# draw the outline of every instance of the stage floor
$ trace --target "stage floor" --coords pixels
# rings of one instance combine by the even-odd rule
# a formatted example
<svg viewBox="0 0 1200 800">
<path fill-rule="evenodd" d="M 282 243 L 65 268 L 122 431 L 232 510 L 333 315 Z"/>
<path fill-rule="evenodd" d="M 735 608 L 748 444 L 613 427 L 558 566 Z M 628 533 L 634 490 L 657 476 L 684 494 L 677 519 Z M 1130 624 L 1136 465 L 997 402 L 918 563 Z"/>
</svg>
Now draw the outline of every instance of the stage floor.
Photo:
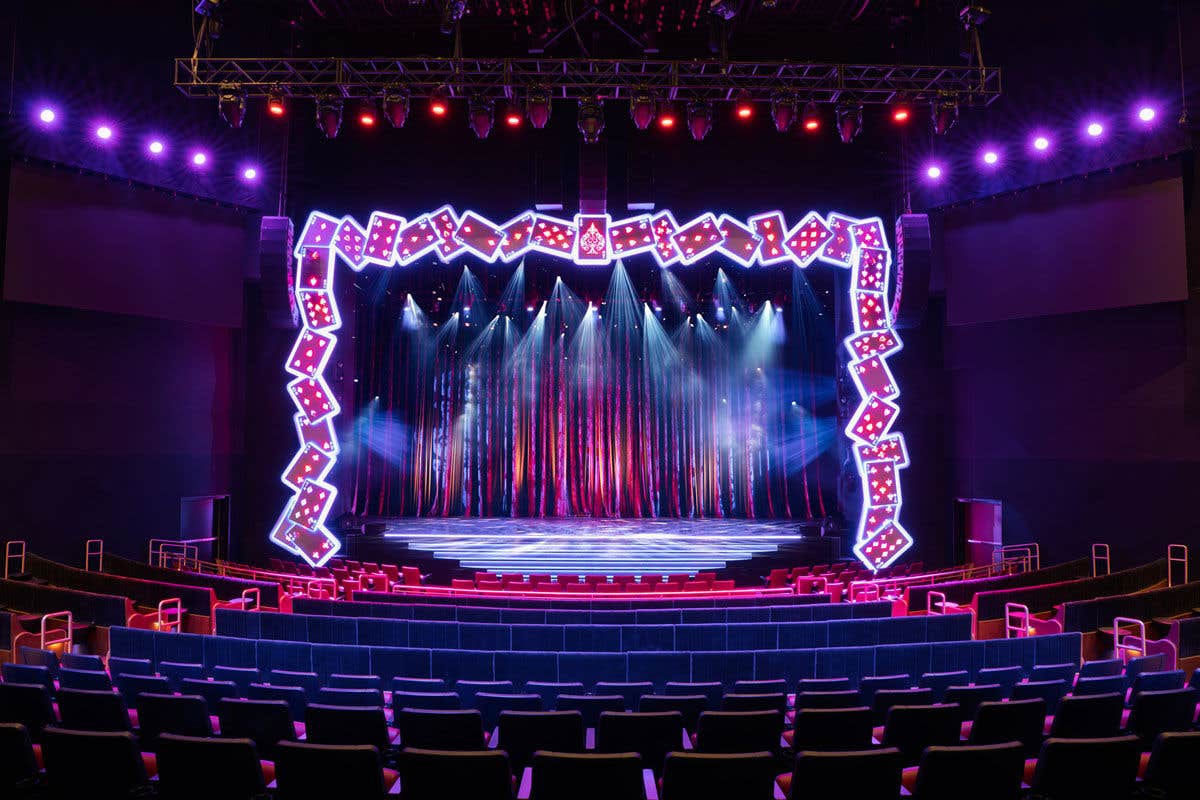
<svg viewBox="0 0 1200 800">
<path fill-rule="evenodd" d="M 610 519 L 580 518 L 531 519 L 515 518 L 383 519 L 385 540 L 403 542 L 411 549 L 430 552 L 437 558 L 458 560 L 465 568 L 515 573 L 652 574 L 720 569 L 730 562 L 773 553 L 783 546 L 799 543 L 818 534 L 814 525 L 805 536 L 801 522 L 790 520 L 700 519 Z"/>
</svg>

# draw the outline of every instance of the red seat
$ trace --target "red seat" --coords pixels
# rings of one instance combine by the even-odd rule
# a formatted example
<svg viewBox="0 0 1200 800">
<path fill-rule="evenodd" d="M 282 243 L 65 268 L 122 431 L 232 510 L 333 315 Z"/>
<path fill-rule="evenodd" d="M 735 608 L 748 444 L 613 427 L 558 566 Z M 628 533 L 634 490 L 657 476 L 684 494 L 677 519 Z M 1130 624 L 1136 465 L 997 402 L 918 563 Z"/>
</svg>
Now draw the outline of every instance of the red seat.
<svg viewBox="0 0 1200 800">
<path fill-rule="evenodd" d="M 683 591 L 708 591 L 711 586 L 711 582 L 704 580 L 692 580 L 683 584 Z"/>
<path fill-rule="evenodd" d="M 649 592 L 653 590 L 653 583 L 647 582 L 644 583 L 631 582 L 623 584 L 623 590 L 626 592 Z"/>
<path fill-rule="evenodd" d="M 587 584 L 594 585 L 607 582 L 607 576 L 603 575 L 598 575 L 590 574 L 585 576 L 584 580 Z"/>
<path fill-rule="evenodd" d="M 500 591 L 504 588 L 502 583 L 498 580 L 477 580 L 476 587 L 481 590 L 494 591 Z"/>
<path fill-rule="evenodd" d="M 514 580 L 506 580 L 503 584 L 503 589 L 510 591 L 532 591 L 534 587 L 532 583 L 528 581 Z"/>
<path fill-rule="evenodd" d="M 633 575 L 613 575 L 613 583 L 623 585 L 635 582 L 637 577 Z"/>
<path fill-rule="evenodd" d="M 685 572 L 681 574 L 673 574 L 668 576 L 667 581 L 674 583 L 677 583 L 681 586 L 691 580 L 691 576 Z"/>
<path fill-rule="evenodd" d="M 730 591 L 735 589 L 735 581 L 731 579 L 721 580 L 713 581 L 710 588 L 714 591 Z"/>
<path fill-rule="evenodd" d="M 573 583 L 567 585 L 565 588 L 568 593 L 590 593 L 593 591 L 592 586 L 586 583 Z"/>
<path fill-rule="evenodd" d="M 470 579 L 455 578 L 451 580 L 451 589 L 474 589 L 475 585 L 474 581 Z"/>
<path fill-rule="evenodd" d="M 600 583 L 592 587 L 596 593 L 620 593 L 623 589 L 622 584 L 612 583 Z"/>
<path fill-rule="evenodd" d="M 654 591 L 659 592 L 679 592 L 682 588 L 682 584 L 675 581 L 665 581 L 655 584 Z"/>
</svg>

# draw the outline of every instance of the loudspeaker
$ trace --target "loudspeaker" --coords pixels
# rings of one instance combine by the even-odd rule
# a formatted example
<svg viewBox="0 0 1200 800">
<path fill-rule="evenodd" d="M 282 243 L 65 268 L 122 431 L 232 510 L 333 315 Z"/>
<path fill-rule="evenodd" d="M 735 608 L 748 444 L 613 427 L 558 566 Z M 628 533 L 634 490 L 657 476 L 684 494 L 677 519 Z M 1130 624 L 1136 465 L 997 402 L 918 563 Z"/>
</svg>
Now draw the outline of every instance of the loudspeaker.
<svg viewBox="0 0 1200 800">
<path fill-rule="evenodd" d="M 286 329 L 295 328 L 299 321 L 299 312 L 295 298 L 295 274 L 293 256 L 294 231 L 292 221 L 287 217 L 265 217 L 261 219 L 259 249 L 259 261 L 262 291 L 262 300 L 267 319 L 272 326 Z"/>
<path fill-rule="evenodd" d="M 896 249 L 894 292 L 891 313 L 894 327 L 900 329 L 916 327 L 922 320 L 928 301 L 932 264 L 932 241 L 928 214 L 903 214 L 897 220 L 895 229 Z"/>
</svg>

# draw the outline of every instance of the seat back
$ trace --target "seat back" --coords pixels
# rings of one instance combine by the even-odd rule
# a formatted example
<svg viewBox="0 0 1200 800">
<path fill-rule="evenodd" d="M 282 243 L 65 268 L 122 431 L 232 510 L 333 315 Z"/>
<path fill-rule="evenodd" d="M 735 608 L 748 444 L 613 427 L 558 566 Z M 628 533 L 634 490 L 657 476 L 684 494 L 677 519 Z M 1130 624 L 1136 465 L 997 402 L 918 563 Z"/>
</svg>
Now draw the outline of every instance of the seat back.
<svg viewBox="0 0 1200 800">
<path fill-rule="evenodd" d="M 633 800 L 645 797 L 640 758 L 637 753 L 592 753 L 558 752 L 541 750 L 533 755 L 530 800 L 559 800 L 566 797 L 575 800 L 608 800 L 612 798 L 626 798 Z"/>
<path fill-rule="evenodd" d="M 1124 664 L 1120 657 L 1093 661 L 1087 661 L 1081 664 L 1078 670 L 1078 675 L 1080 679 L 1086 678 L 1122 675 L 1124 671 Z"/>
<path fill-rule="evenodd" d="M 460 680 L 455 683 L 454 691 L 459 695 L 462 708 L 467 709 L 477 708 L 476 701 L 477 695 L 482 692 L 496 694 L 511 694 L 515 691 L 512 681 L 476 681 Z M 412 687 L 404 689 L 397 688 L 395 681 L 402 679 L 393 679 L 393 691 L 412 691 Z"/>
<path fill-rule="evenodd" d="M 123 797 L 149 783 L 136 738 L 131 732 L 87 732 L 48 727 L 42 732 L 42 750 L 48 782 L 52 795 L 64 798 L 105 797 Z"/>
<path fill-rule="evenodd" d="M 1036 665 L 1032 667 L 1028 677 L 1028 682 L 1056 681 L 1060 680 L 1065 682 L 1069 685 L 1073 682 L 1079 668 L 1071 663 L 1057 663 L 1059 664 Z"/>
<path fill-rule="evenodd" d="M 1047 714 L 1055 714 L 1060 702 L 1070 689 L 1067 681 L 1062 679 L 1051 679 L 1053 680 L 1032 681 L 1015 684 L 1010 694 L 1010 699 L 1015 701 L 1032 699 L 1036 698 L 1044 701 Z"/>
<path fill-rule="evenodd" d="M 19 797 L 32 790 L 36 786 L 39 769 L 28 730 L 20 723 L 0 723 L 0 793 L 12 797 Z"/>
<path fill-rule="evenodd" d="M 1035 757 L 1040 748 L 1046 713 L 1044 700 L 1039 697 L 1025 700 L 989 701 L 981 703 L 975 715 L 969 739 L 971 745 L 986 745 L 1010 742 L 1021 742 L 1026 757 Z"/>
<path fill-rule="evenodd" d="M 372 745 L 381 753 L 387 752 L 391 745 L 387 721 L 382 707 L 349 707 L 312 704 L 308 706 L 305 725 L 306 739 L 309 743 L 339 745 Z"/>
<path fill-rule="evenodd" d="M 541 696 L 536 694 L 520 694 L 480 692 L 475 697 L 475 705 L 481 714 L 485 730 L 491 730 L 498 726 L 500 715 L 504 711 L 534 712 L 542 711 L 544 707 Z"/>
<path fill-rule="evenodd" d="M 721 753 L 768 751 L 774 753 L 779 752 L 784 716 L 782 712 L 775 710 L 724 712 L 705 711 L 701 714 L 697 725 L 696 749 L 700 752 Z"/>
<path fill-rule="evenodd" d="M 639 701 L 642 696 L 654 693 L 653 683 L 647 682 L 596 682 L 595 687 L 595 693 L 602 695 L 618 695 L 623 698 L 626 710 L 633 711 L 637 710 Z"/>
<path fill-rule="evenodd" d="M 1020 797 L 1025 758 L 1022 745 L 1016 741 L 996 744 L 959 746 L 932 746 L 926 749 L 921 757 L 914 795 L 922 800 L 961 800 L 967 791 L 973 800 L 1016 800 Z"/>
<path fill-rule="evenodd" d="M 914 689 L 900 690 L 894 690 L 886 689 L 877 691 L 874 697 L 873 707 L 874 719 L 876 725 L 884 724 L 890 709 L 897 705 L 931 705 L 936 702 L 934 690 L 928 686 Z"/>
<path fill-rule="evenodd" d="M 331 688 L 346 689 L 372 689 L 382 691 L 384 687 L 382 679 L 376 675 L 342 674 L 334 673 L 325 681 L 325 685 Z"/>
<path fill-rule="evenodd" d="M 140 740 L 142 750 L 156 751 L 159 736 L 168 733 L 199 737 L 211 736 L 213 732 L 206 700 L 199 695 L 174 695 L 142 694 L 138 713 Z"/>
<path fill-rule="evenodd" d="M 742 800 L 767 800 L 773 796 L 774 782 L 774 758 L 771 753 L 763 751 L 732 754 L 670 752 L 664 761 L 661 800 L 728 800 L 733 797 Z"/>
<path fill-rule="evenodd" d="M 245 697 L 250 684 L 261 682 L 261 672 L 257 668 L 249 667 L 221 666 L 219 665 L 212 668 L 212 676 L 215 681 L 226 681 L 234 683 L 238 688 L 241 697 Z"/>
<path fill-rule="evenodd" d="M 866 676 L 861 679 L 858 690 L 862 698 L 862 704 L 873 708 L 875 694 L 881 690 L 903 690 L 912 688 L 914 680 L 908 675 L 902 674 L 883 676 Z"/>
<path fill-rule="evenodd" d="M 197 679 L 202 679 L 206 677 L 206 671 L 202 663 L 161 661 L 158 666 L 158 674 L 169 681 L 173 690 L 179 690 L 182 680 L 186 678 Z"/>
<path fill-rule="evenodd" d="M 151 694 L 170 694 L 173 690 L 170 682 L 167 678 L 134 674 L 121 674 L 115 678 L 117 690 L 124 698 L 128 707 L 134 709 L 138 708 L 139 696 L 144 693 Z"/>
<path fill-rule="evenodd" d="M 866 798 L 891 798 L 899 796 L 903 763 L 900 751 L 891 746 L 877 749 L 841 752 L 824 752 L 802 751 L 797 754 L 792 773 L 790 798 L 846 797 L 848 787 L 852 784 L 854 796 Z"/>
<path fill-rule="evenodd" d="M 1031 785 L 1034 794 L 1051 797 L 1089 798 L 1089 800 L 1124 800 L 1130 796 L 1134 788 L 1140 758 L 1139 743 L 1135 735 L 1085 739 L 1067 739 L 1052 737 L 1046 740 L 1041 749 Z"/>
<path fill-rule="evenodd" d="M 1194 797 L 1196 790 L 1196 766 L 1200 761 L 1200 731 L 1186 732 L 1163 732 L 1155 742 L 1146 768 L 1144 784 L 1164 800 L 1181 800 Z"/>
<path fill-rule="evenodd" d="M 105 665 L 101 657 L 97 655 L 86 654 L 64 653 L 61 658 L 61 666 L 76 670 L 97 671 L 101 671 L 105 670 Z"/>
<path fill-rule="evenodd" d="M 848 751 L 868 749 L 872 743 L 873 714 L 871 708 L 859 707 L 828 709 L 798 708 L 796 712 L 792 744 L 793 750 L 832 751 Z"/>
<path fill-rule="evenodd" d="M 550 709 L 555 708 L 555 701 L 560 694 L 584 694 L 584 685 L 580 682 L 553 682 L 527 681 L 525 687 L 524 692 L 539 695 L 542 700 L 543 708 Z"/>
<path fill-rule="evenodd" d="M 979 685 L 990 684 L 999 684 L 1005 692 L 1005 698 L 1012 689 L 1024 676 L 1021 666 L 1007 666 L 1005 667 L 997 667 L 983 668 L 977 673 L 975 683 Z"/>
<path fill-rule="evenodd" d="M 732 691 L 739 694 L 773 694 L 778 693 L 782 694 L 787 692 L 787 682 L 782 679 L 766 679 L 764 680 L 739 680 L 735 681 Z"/>
<path fill-rule="evenodd" d="M 724 690 L 721 682 L 675 682 L 667 681 L 664 686 L 663 695 L 684 695 L 688 696 L 701 695 L 707 699 L 707 710 L 716 710 L 720 708 Z"/>
<path fill-rule="evenodd" d="M 227 697 L 235 698 L 242 696 L 234 683 L 230 681 L 212 681 L 192 679 L 184 679 L 181 683 L 180 693 L 204 697 L 210 710 L 215 711 L 220 700 Z"/>
<path fill-rule="evenodd" d="M 864 702 L 859 692 L 850 691 L 805 691 L 797 694 L 794 706 L 798 709 L 840 709 L 858 707 Z"/>
<path fill-rule="evenodd" d="M 882 746 L 899 748 L 906 766 L 918 764 L 925 748 L 936 745 L 951 746 L 959 743 L 961 726 L 959 708 L 953 704 L 919 706 L 893 706 L 888 713 L 881 742 Z"/>
<path fill-rule="evenodd" d="M 110 675 L 115 682 L 119 676 L 126 674 L 154 675 L 155 673 L 152 662 L 148 659 L 110 656 L 107 667 Z"/>
<path fill-rule="evenodd" d="M 291 686 L 303 688 L 308 699 L 315 701 L 320 689 L 320 682 L 317 673 L 275 669 L 268 671 L 267 683 L 280 686 Z"/>
<path fill-rule="evenodd" d="M 555 709 L 561 711 L 579 711 L 583 717 L 585 727 L 594 728 L 597 724 L 601 712 L 621 712 L 625 710 L 625 699 L 619 695 L 584 695 L 564 694 L 558 696 L 556 700 Z"/>
<path fill-rule="evenodd" d="M 476 800 L 511 800 L 512 792 L 510 761 L 503 750 L 451 751 L 406 747 L 398 756 L 397 766 L 405 800 L 444 800 L 449 797 L 461 797 Z"/>
<path fill-rule="evenodd" d="M 640 698 L 637 711 L 650 713 L 675 711 L 681 714 L 685 728 L 691 731 L 695 731 L 701 714 L 709 708 L 709 699 L 703 695 L 645 695 Z"/>
<path fill-rule="evenodd" d="M 267 701 L 276 700 L 284 702 L 288 705 L 293 721 L 305 722 L 308 702 L 305 691 L 302 687 L 261 684 L 256 683 L 248 686 L 247 699 Z"/>
<path fill-rule="evenodd" d="M 484 730 L 481 713 L 476 710 L 449 710 L 397 709 L 395 717 L 402 747 L 430 750 L 455 751 L 479 750 L 485 748 Z"/>
<path fill-rule="evenodd" d="M 1149 691 L 1163 691 L 1183 688 L 1185 684 L 1185 674 L 1183 670 L 1171 670 L 1169 671 L 1144 672 L 1134 675 L 1131 684 L 1131 694 L 1135 697 L 1142 692 Z"/>
<path fill-rule="evenodd" d="M 776 710 L 782 713 L 787 710 L 787 700 L 786 695 L 781 693 L 753 694 L 731 693 L 723 696 L 721 708 L 722 711 L 751 711 Z"/>
<path fill-rule="evenodd" d="M 165 732 L 159 737 L 156 762 L 158 774 L 157 787 L 161 800 L 208 800 L 212 798 L 228 798 L 232 800 L 250 800 L 266 792 L 261 764 L 253 741 L 245 738 L 219 738 L 186 736 Z"/>
<path fill-rule="evenodd" d="M 975 714 L 981 703 L 986 702 L 996 702 L 1004 699 L 1007 693 L 1000 684 L 977 684 L 970 686 L 952 686 L 948 688 L 942 702 L 959 705 L 960 722 L 974 719 Z"/>
<path fill-rule="evenodd" d="M 275 757 L 276 775 L 276 800 L 308 800 L 315 797 L 382 797 L 384 786 L 381 757 L 374 747 L 367 745 L 326 745 L 286 741 L 280 743 Z"/>
<path fill-rule="evenodd" d="M 102 670 L 83 670 L 64 668 L 59 669 L 59 689 L 75 689 L 89 691 L 101 691 L 112 692 L 112 683 L 108 673 Z"/>
<path fill-rule="evenodd" d="M 1080 677 L 1076 682 L 1071 693 L 1076 696 L 1088 696 L 1102 694 L 1118 693 L 1124 696 L 1126 689 L 1125 678 L 1121 675 L 1084 678 Z"/>
<path fill-rule="evenodd" d="M 581 714 L 576 711 L 546 711 L 540 712 L 502 711 L 499 718 L 499 744 L 508 754 L 514 771 L 518 772 L 532 763 L 533 754 L 538 750 L 553 750 L 557 752 L 583 752 L 585 744 L 585 728 Z"/>
<path fill-rule="evenodd" d="M 43 728 L 55 723 L 55 714 L 49 691 L 42 685 L 11 683 L 0 683 L 0 723 L 14 723 L 23 725 L 34 742 L 38 742 Z"/>
<path fill-rule="evenodd" d="M 844 677 L 836 678 L 806 678 L 798 680 L 797 689 L 797 694 L 812 692 L 841 692 L 852 691 L 853 687 L 849 678 Z M 908 688 L 907 685 L 894 688 Z"/>
<path fill-rule="evenodd" d="M 222 700 L 217 708 L 222 736 L 237 738 L 248 738 L 254 741 L 260 756 L 273 761 L 280 742 L 295 741 L 296 734 L 288 704 L 281 700 L 257 700 L 228 698 Z"/>
<path fill-rule="evenodd" d="M 324 687 L 319 690 L 315 699 L 311 695 L 309 698 L 310 702 L 317 702 L 327 705 L 333 705 L 363 707 L 383 707 L 385 703 L 382 691 L 375 689 L 341 689 Z M 457 702 L 457 696 L 453 695 L 455 702 Z"/>
<path fill-rule="evenodd" d="M 458 710 L 461 706 L 461 701 L 458 694 L 451 692 L 393 692 L 392 699 L 392 706 L 397 709 L 404 708 L 438 710 Z"/>
<path fill-rule="evenodd" d="M 930 689 L 932 693 L 932 703 L 942 702 L 946 692 L 951 686 L 965 686 L 970 684 L 970 675 L 965 669 L 956 671 L 924 673 L 918 680 L 917 687 L 924 689 Z"/>
<path fill-rule="evenodd" d="M 609 753 L 634 752 L 640 754 L 643 768 L 651 769 L 657 774 L 661 774 L 663 763 L 667 753 L 681 749 L 684 727 L 682 715 L 678 712 L 623 712 L 605 711 L 600 714 L 596 727 L 595 747 L 598 752 Z"/>
<path fill-rule="evenodd" d="M 1150 750 L 1159 734 L 1166 732 L 1184 732 L 1192 730 L 1199 692 L 1192 688 L 1179 688 L 1162 691 L 1145 691 L 1135 695 L 1127 726 L 1128 732 L 1139 737 L 1143 750 Z"/>
<path fill-rule="evenodd" d="M 64 690 L 59 690 L 58 703 L 62 727 L 70 730 L 91 731 L 131 731 L 132 727 L 126 704 L 122 696 L 111 691 Z"/>
<path fill-rule="evenodd" d="M 1055 713 L 1050 735 L 1059 738 L 1111 738 L 1119 735 L 1121 727 L 1123 708 L 1123 694 L 1112 693 L 1099 695 L 1077 696 L 1071 695 L 1062 699 Z"/>
<path fill-rule="evenodd" d="M 447 688 L 445 681 L 440 678 L 393 677 L 390 686 L 391 692 L 419 692 L 424 693 L 445 692 Z M 512 682 L 505 682 L 510 688 Z M 459 682 L 463 684 L 468 682 Z"/>
<path fill-rule="evenodd" d="M 42 665 L 24 664 L 9 662 L 0 665 L 0 675 L 5 683 L 30 684 L 44 686 L 52 695 L 55 690 L 54 679 L 48 667 Z"/>
</svg>

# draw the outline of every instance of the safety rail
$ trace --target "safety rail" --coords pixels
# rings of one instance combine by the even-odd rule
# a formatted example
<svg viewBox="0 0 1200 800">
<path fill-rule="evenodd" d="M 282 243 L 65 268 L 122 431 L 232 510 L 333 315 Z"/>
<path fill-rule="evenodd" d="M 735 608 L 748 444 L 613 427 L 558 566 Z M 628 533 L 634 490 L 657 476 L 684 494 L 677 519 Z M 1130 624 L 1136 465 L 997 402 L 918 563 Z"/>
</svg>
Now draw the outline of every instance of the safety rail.
<svg viewBox="0 0 1200 800">
<path fill-rule="evenodd" d="M 103 572 L 104 556 L 104 544 L 102 539 L 88 539 L 85 544 L 85 562 L 84 567 L 85 571 Z M 93 563 L 95 563 L 95 567 L 93 570 Z"/>
<path fill-rule="evenodd" d="M 1118 616 L 1113 618 L 1113 634 L 1114 656 L 1126 663 L 1130 657 L 1137 657 L 1146 654 L 1147 641 L 1146 636 L 1146 623 L 1139 619 Z M 1121 623 L 1128 623 L 1137 628 L 1138 632 L 1137 636 L 1130 634 L 1122 635 Z M 1133 641 L 1140 642 L 1140 646 L 1136 647 L 1129 643 Z"/>
<path fill-rule="evenodd" d="M 220 561 L 214 562 L 201 561 L 194 557 L 173 561 L 169 557 L 163 567 L 204 574 L 278 583 L 283 587 L 286 594 L 297 596 L 308 594 L 310 585 L 315 582 L 321 585 L 329 585 L 334 583 L 333 579 L 326 577 L 308 576 L 279 572 Z"/>
<path fill-rule="evenodd" d="M 1108 576 L 1111 572 L 1110 546 L 1106 543 L 1092 543 L 1092 577 Z M 1103 574 L 1100 571 L 1100 563 L 1103 562 L 1104 568 Z"/>
<path fill-rule="evenodd" d="M 40 649 L 49 649 L 53 646 L 64 645 L 64 652 L 70 652 L 73 645 L 73 613 L 68 610 L 54 612 L 43 615 L 40 621 L 39 640 Z M 65 628 L 49 628 L 49 622 L 55 619 L 65 619 Z"/>
<path fill-rule="evenodd" d="M 182 629 L 183 613 L 181 598 L 166 598 L 158 603 L 157 610 L 156 630 L 167 632 L 178 632 Z"/>
<path fill-rule="evenodd" d="M 929 591 L 926 596 L 926 615 L 940 615 L 946 613 L 946 604 L 947 602 L 945 593 L 936 591 Z M 941 609 L 935 612 L 935 608 Z"/>
<path fill-rule="evenodd" d="M 185 569 L 189 563 L 199 562 L 199 547 L 175 540 L 161 539 L 151 539 L 149 543 L 148 564 L 160 567 L 168 567 L 172 561 L 183 566 L 175 566 L 176 569 Z"/>
<path fill-rule="evenodd" d="M 25 569 L 26 551 L 26 542 L 23 540 L 11 540 L 6 542 L 5 551 L 4 578 L 7 579 L 12 575 L 24 573 Z M 14 573 L 11 569 L 11 564 L 14 560 L 19 562 L 18 568 Z"/>
<path fill-rule="evenodd" d="M 309 599 L 336 599 L 338 590 L 336 579 L 330 578 L 316 578 L 308 580 L 308 584 L 304 592 Z"/>
<path fill-rule="evenodd" d="M 906 589 L 910 587 L 991 577 L 1014 572 L 1026 563 L 1025 558 L 1013 558 L 1001 562 L 977 566 L 969 566 L 931 573 L 923 573 L 918 575 L 868 579 L 852 581 L 847 589 L 847 594 L 849 602 L 860 602 L 856 598 L 865 586 L 879 586 L 878 594 L 875 599 L 881 597 L 898 600 Z"/>
<path fill-rule="evenodd" d="M 257 587 L 251 587 L 242 591 L 241 596 L 243 610 L 257 610 L 261 609 L 261 590 Z"/>
<path fill-rule="evenodd" d="M 471 589 L 440 586 L 411 586 L 399 585 L 390 592 L 399 595 L 452 597 L 521 598 L 543 600 L 565 599 L 569 600 L 616 601 L 631 599 L 682 599 L 715 598 L 729 599 L 751 597 L 769 597 L 794 596 L 795 592 L 791 588 L 775 589 L 756 587 L 717 591 L 709 590 L 658 592 L 652 590 L 645 592 L 632 592 L 626 591 L 609 593 L 581 592 L 519 591 L 484 589 Z"/>
<path fill-rule="evenodd" d="M 1026 638 L 1031 634 L 1029 622 L 1031 617 L 1028 605 L 1014 602 L 1005 603 L 1004 612 L 1004 622 L 1005 638 Z M 1014 622 L 1020 618 L 1020 625 Z"/>
<path fill-rule="evenodd" d="M 861 582 L 855 581 L 850 584 L 847 594 L 847 602 L 871 602 L 880 600 L 880 584 L 876 582 Z"/>
<path fill-rule="evenodd" d="M 1017 557 L 1025 566 L 1024 572 L 1040 569 L 1040 545 L 1034 542 L 1003 545 L 1000 549 L 1000 558 L 1002 562 Z"/>
<path fill-rule="evenodd" d="M 1189 550 L 1187 544 L 1169 544 L 1167 550 L 1168 554 L 1167 558 L 1168 562 L 1168 586 L 1171 587 L 1188 583 L 1189 579 L 1189 571 L 1188 567 L 1189 555 Z M 1175 566 L 1182 563 L 1183 571 L 1183 580 L 1177 583 L 1174 579 Z"/>
</svg>

